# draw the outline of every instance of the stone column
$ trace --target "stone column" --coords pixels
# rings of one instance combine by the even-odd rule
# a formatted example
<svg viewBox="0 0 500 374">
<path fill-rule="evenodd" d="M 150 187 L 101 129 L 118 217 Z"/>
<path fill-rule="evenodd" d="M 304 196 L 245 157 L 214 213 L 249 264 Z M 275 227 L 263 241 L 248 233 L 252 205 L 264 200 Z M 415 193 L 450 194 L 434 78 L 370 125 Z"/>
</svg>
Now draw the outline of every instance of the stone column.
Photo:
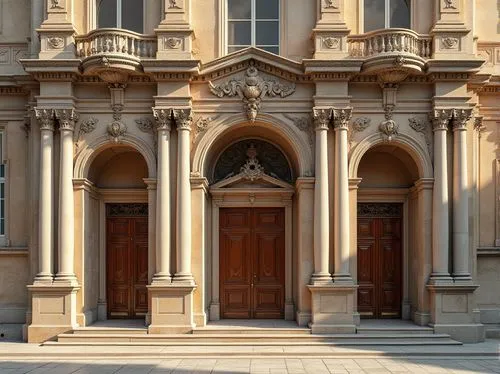
<svg viewBox="0 0 500 374">
<path fill-rule="evenodd" d="M 35 278 L 35 283 L 50 283 L 53 279 L 53 255 L 52 251 L 53 245 L 53 167 L 53 143 L 54 121 L 54 111 L 51 109 L 43 109 L 35 108 L 35 114 L 40 126 L 41 134 L 40 159 L 40 182 L 39 186 L 40 190 L 39 209 L 39 251 L 38 256 L 39 264 L 38 273 Z"/>
<path fill-rule="evenodd" d="M 311 278 L 311 284 L 331 284 L 332 280 L 329 270 L 329 233 L 328 190 L 328 166 L 327 133 L 332 114 L 331 108 L 314 108 L 313 113 L 316 136 L 315 163 L 315 179 L 314 202 L 314 272 Z"/>
<path fill-rule="evenodd" d="M 448 282 L 452 280 L 450 276 L 448 268 L 449 262 L 449 205 L 448 182 L 447 140 L 447 132 L 449 123 L 452 116 L 451 109 L 439 109 L 434 111 L 433 123 L 434 135 L 434 182 L 433 197 L 432 226 L 433 230 L 432 257 L 432 271 L 430 279 L 431 283 Z"/>
<path fill-rule="evenodd" d="M 191 270 L 191 254 L 192 250 L 191 245 L 191 237 L 192 233 L 191 226 L 191 195 L 190 172 L 190 136 L 192 120 L 191 109 L 174 109 L 173 114 L 178 132 L 178 153 L 177 186 L 178 203 L 177 206 L 177 251 L 178 267 L 173 281 L 194 285 L 194 280 Z"/>
<path fill-rule="evenodd" d="M 353 283 L 349 268 L 350 248 L 349 191 L 348 160 L 348 141 L 347 137 L 348 123 L 352 115 L 352 108 L 347 108 L 343 109 L 333 109 L 333 118 L 335 134 L 335 199 L 334 203 L 335 207 L 334 214 L 334 237 L 335 243 L 334 247 L 335 259 L 334 272 L 333 279 L 334 283 L 345 282 Z"/>
<path fill-rule="evenodd" d="M 55 281 L 71 283 L 76 285 L 77 281 L 74 271 L 74 209 L 73 182 L 73 135 L 75 123 L 78 118 L 77 112 L 73 109 L 59 109 L 55 111 L 55 115 L 59 122 L 60 136 L 60 173 L 59 196 L 59 248 L 58 253 L 59 257 L 58 272 L 56 276 Z"/>
<path fill-rule="evenodd" d="M 158 142 L 157 181 L 157 205 L 158 209 L 157 213 L 156 232 L 157 237 L 156 246 L 156 268 L 152 283 L 171 283 L 171 277 L 170 269 L 171 263 L 171 231 L 170 182 L 170 133 L 172 121 L 172 113 L 171 109 L 161 109 L 153 108 L 153 113 L 156 123 Z"/>
<path fill-rule="evenodd" d="M 454 109 L 452 118 L 454 146 L 453 167 L 453 227 L 452 231 L 453 239 L 453 276 L 455 281 L 462 281 L 471 282 L 472 280 L 469 265 L 469 235 L 468 224 L 469 220 L 468 197 L 467 148 L 467 123 L 470 119 L 472 115 L 472 109 Z"/>
</svg>

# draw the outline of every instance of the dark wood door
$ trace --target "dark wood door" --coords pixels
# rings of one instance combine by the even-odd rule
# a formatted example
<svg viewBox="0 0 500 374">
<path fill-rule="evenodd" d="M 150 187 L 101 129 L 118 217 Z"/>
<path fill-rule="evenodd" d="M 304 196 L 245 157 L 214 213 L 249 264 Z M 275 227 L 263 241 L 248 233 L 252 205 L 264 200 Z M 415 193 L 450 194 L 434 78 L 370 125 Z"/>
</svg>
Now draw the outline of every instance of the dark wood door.
<svg viewBox="0 0 500 374">
<path fill-rule="evenodd" d="M 220 293 L 222 318 L 284 318 L 284 280 L 285 276 L 284 261 L 285 233 L 284 208 L 229 208 L 220 210 L 220 245 L 219 249 L 220 263 Z"/>
<path fill-rule="evenodd" d="M 358 310 L 362 318 L 401 318 L 402 266 L 402 204 L 383 204 L 361 203 L 358 206 L 358 246 L 357 250 L 358 294 Z"/>
<path fill-rule="evenodd" d="M 147 288 L 148 280 L 148 222 L 147 217 L 107 217 L 107 286 L 108 318 L 143 318 L 148 310 Z"/>
</svg>

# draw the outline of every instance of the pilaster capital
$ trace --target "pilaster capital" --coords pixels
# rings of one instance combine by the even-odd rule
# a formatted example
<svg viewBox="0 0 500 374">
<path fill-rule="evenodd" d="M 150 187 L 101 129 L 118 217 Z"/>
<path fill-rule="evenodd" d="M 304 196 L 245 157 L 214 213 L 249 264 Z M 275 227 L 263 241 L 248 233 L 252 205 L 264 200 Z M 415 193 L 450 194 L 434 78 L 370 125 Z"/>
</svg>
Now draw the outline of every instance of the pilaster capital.
<svg viewBox="0 0 500 374">
<path fill-rule="evenodd" d="M 167 109 L 157 108 L 153 107 L 152 109 L 154 118 L 155 120 L 155 127 L 157 131 L 161 131 L 163 130 L 170 131 L 172 126 L 173 117 L 172 116 L 172 109 Z"/>
<path fill-rule="evenodd" d="M 54 110 L 52 109 L 43 109 L 35 107 L 34 109 L 36 118 L 40 127 L 41 130 L 45 130 L 54 131 L 54 121 L 55 123 Z"/>
<path fill-rule="evenodd" d="M 314 126 L 316 131 L 323 130 L 328 130 L 328 127 L 332 118 L 332 108 L 315 108 L 317 107 L 313 108 L 313 116 Z"/>
<path fill-rule="evenodd" d="M 184 109 L 174 109 L 172 110 L 173 114 L 173 117 L 176 124 L 177 128 L 178 131 L 183 130 L 191 131 L 191 127 L 193 119 L 192 116 L 192 109 L 190 108 L 186 108 Z"/>
<path fill-rule="evenodd" d="M 453 131 L 465 131 L 467 126 L 467 122 L 472 118 L 472 108 L 468 109 L 453 109 L 453 114 L 452 125 Z"/>
<path fill-rule="evenodd" d="M 337 130 L 348 130 L 348 124 L 350 120 L 352 117 L 352 108 L 350 107 L 345 107 L 347 108 L 337 109 L 333 108 L 333 119 L 334 129 Z"/>
<path fill-rule="evenodd" d="M 55 116 L 59 123 L 59 127 L 60 131 L 74 131 L 75 125 L 79 118 L 78 112 L 72 108 L 67 109 L 55 109 Z"/>
<path fill-rule="evenodd" d="M 447 131 L 449 123 L 452 118 L 453 114 L 453 110 L 451 109 L 435 109 L 430 119 L 431 119 L 433 126 L 433 130 L 436 131 L 442 130 Z"/>
</svg>

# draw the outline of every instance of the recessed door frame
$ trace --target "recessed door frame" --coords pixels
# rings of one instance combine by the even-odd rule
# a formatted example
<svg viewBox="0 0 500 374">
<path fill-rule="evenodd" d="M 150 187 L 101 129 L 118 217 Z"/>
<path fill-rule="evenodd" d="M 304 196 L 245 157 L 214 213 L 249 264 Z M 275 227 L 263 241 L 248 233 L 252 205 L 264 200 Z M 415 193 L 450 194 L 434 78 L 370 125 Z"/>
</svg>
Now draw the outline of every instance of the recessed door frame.
<svg viewBox="0 0 500 374">
<path fill-rule="evenodd" d="M 408 230 L 409 226 L 408 203 L 410 190 L 406 188 L 396 188 L 392 189 L 388 188 L 384 189 L 370 188 L 359 188 L 357 203 L 399 203 L 403 204 L 402 221 L 403 226 L 402 231 L 402 280 L 403 282 L 401 304 L 401 319 L 406 320 L 410 320 L 409 283 L 409 252 L 408 248 L 409 238 Z M 357 249 L 355 253 L 355 257 L 353 260 L 356 270 L 355 274 L 357 280 Z M 356 205 L 354 221 L 357 228 L 357 207 Z"/>
<path fill-rule="evenodd" d="M 293 208 L 292 204 L 293 188 L 259 188 L 253 189 L 241 188 L 212 188 L 210 192 L 212 199 L 212 215 L 211 219 L 212 233 L 212 285 L 211 283 L 212 299 L 210 305 L 210 320 L 220 320 L 220 288 L 219 265 L 219 212 L 220 208 L 285 208 L 285 320 L 295 320 L 292 288 L 292 212 Z"/>
<path fill-rule="evenodd" d="M 98 307 L 98 320 L 107 320 L 107 268 L 106 255 L 107 251 L 106 214 L 106 203 L 148 203 L 148 190 L 144 189 L 98 189 L 99 199 L 99 284 Z M 151 223 L 152 210 L 149 206 L 148 221 L 149 226 Z M 149 235 L 155 234 L 154 230 L 148 229 Z M 148 257 L 151 256 L 151 247 L 148 250 Z M 151 243 L 151 237 L 148 237 L 148 243 Z"/>
</svg>

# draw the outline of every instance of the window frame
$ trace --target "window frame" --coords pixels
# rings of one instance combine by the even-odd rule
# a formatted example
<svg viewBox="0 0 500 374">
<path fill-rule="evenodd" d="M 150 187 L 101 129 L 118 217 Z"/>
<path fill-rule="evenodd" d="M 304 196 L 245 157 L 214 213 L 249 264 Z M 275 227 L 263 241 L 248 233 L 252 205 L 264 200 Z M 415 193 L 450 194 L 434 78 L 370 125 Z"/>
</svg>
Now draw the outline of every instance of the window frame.
<svg viewBox="0 0 500 374">
<path fill-rule="evenodd" d="M 359 18 L 358 20 L 360 33 L 365 33 L 370 32 L 375 30 L 366 31 L 364 25 L 365 27 L 365 0 L 359 0 L 358 4 L 359 8 Z M 391 28 L 390 25 L 390 0 L 384 0 L 384 28 L 387 29 Z M 416 1 L 410 0 L 410 28 L 408 29 L 414 30 L 414 26 L 415 24 L 414 20 L 415 10 L 415 5 Z"/>
<path fill-rule="evenodd" d="M 9 246 L 8 233 L 8 226 L 9 206 L 8 202 L 9 190 L 8 184 L 9 166 L 8 160 L 6 156 L 7 154 L 7 123 L 1 122 L 0 125 L 0 164 L 2 164 L 4 169 L 4 176 L 0 180 L 0 184 L 4 184 L 4 194 L 2 198 L 0 194 L 0 199 L 4 200 L 4 208 L 3 217 L 0 217 L 4 221 L 3 234 L 0 230 L 0 246 L 4 247 Z"/>
<path fill-rule="evenodd" d="M 251 3 L 251 16 L 250 20 L 251 26 L 251 46 L 235 45 L 229 45 L 229 40 L 228 26 L 230 21 L 238 21 L 238 19 L 229 19 L 229 9 L 228 0 L 219 0 L 220 8 L 224 10 L 219 13 L 223 15 L 219 21 L 221 33 L 220 38 L 224 42 L 220 43 L 223 48 L 219 48 L 219 55 L 227 55 L 230 47 L 240 47 L 244 48 L 253 47 L 258 48 L 256 44 L 256 27 L 257 21 L 270 22 L 278 22 L 278 45 L 262 45 L 265 47 L 277 47 L 278 51 L 277 55 L 281 55 L 283 52 L 282 44 L 283 26 L 282 18 L 283 12 L 283 0 L 278 0 L 278 17 L 274 19 L 256 19 L 256 0 L 249 0 Z M 244 22 L 249 20 L 240 20 Z M 273 53 L 268 51 L 266 51 L 266 52 Z"/>
<path fill-rule="evenodd" d="M 122 0 L 114 0 L 116 3 L 117 12 L 116 17 L 116 26 L 115 28 L 129 31 L 141 34 L 145 34 L 146 26 L 146 8 L 147 2 L 146 0 L 142 0 L 143 6 L 143 16 L 142 14 L 143 22 L 143 27 L 141 32 L 131 30 L 122 28 Z M 95 25 L 94 29 L 99 29 L 100 27 L 98 23 L 99 17 L 98 0 L 94 0 L 95 10 Z"/>
</svg>

